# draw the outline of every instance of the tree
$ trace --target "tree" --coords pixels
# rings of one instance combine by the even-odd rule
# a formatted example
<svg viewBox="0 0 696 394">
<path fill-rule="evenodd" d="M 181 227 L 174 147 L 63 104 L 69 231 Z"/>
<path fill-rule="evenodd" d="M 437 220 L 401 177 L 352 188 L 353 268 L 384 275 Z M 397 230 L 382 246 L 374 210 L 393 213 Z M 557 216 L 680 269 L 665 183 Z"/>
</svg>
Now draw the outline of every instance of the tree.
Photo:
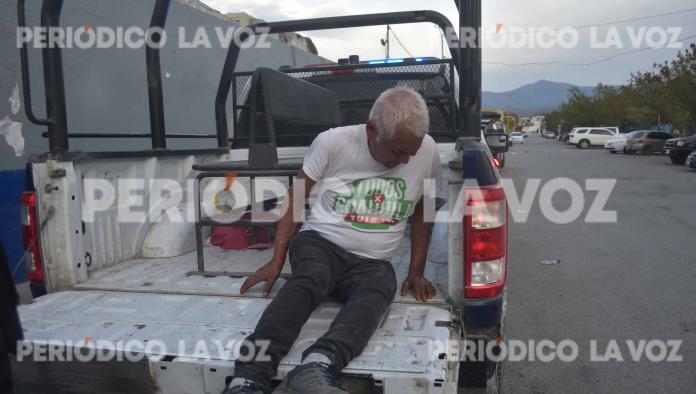
<svg viewBox="0 0 696 394">
<path fill-rule="evenodd" d="M 678 53 L 677 58 L 670 62 L 654 64 L 651 71 L 633 73 L 626 86 L 616 87 L 600 84 L 596 88 L 592 96 L 585 95 L 579 88 L 570 88 L 568 101 L 557 108 L 549 114 L 547 121 L 550 127 L 563 131 L 579 126 L 620 125 L 625 129 L 647 128 L 659 122 L 672 124 L 677 128 L 693 132 L 696 128 L 696 44 L 692 44 L 689 48 Z"/>
</svg>

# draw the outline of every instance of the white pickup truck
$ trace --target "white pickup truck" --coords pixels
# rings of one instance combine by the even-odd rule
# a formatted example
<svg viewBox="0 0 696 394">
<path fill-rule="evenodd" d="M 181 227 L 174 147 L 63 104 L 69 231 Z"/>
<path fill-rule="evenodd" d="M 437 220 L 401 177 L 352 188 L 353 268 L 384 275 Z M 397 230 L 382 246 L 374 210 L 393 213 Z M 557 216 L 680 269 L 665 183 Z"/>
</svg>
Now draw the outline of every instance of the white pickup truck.
<svg viewBox="0 0 696 394">
<path fill-rule="evenodd" d="M 196 182 L 202 172 L 227 168 L 224 164 L 246 165 L 251 173 L 295 168 L 326 119 L 312 119 L 312 111 L 289 111 L 313 105 L 315 110 L 337 110 L 337 125 L 364 122 L 371 104 L 382 90 L 402 83 L 422 93 L 431 110 L 431 134 L 438 143 L 443 170 L 435 191 L 439 218 L 433 230 L 425 275 L 438 286 L 437 296 L 425 303 L 398 294 L 364 352 L 343 371 L 345 385 L 352 393 L 454 393 L 462 387 L 475 387 L 499 390 L 502 364 L 489 359 L 465 360 L 462 339 L 491 343 L 502 338 L 507 274 L 507 213 L 504 193 L 491 151 L 504 152 L 507 148 L 506 135 L 480 135 L 480 53 L 473 49 L 452 50 L 453 59 L 403 59 L 399 62 L 361 62 L 354 57 L 343 63 L 309 68 L 234 73 L 238 46 L 231 45 L 223 71 L 216 101 L 217 148 L 205 150 L 167 150 L 163 123 L 158 125 L 162 102 L 161 77 L 155 49 L 147 48 L 153 149 L 148 151 L 87 153 L 70 151 L 59 48 L 44 48 L 47 119 L 36 119 L 28 99 L 29 75 L 23 74 L 27 117 L 48 127 L 49 153 L 31 158 L 28 184 L 33 186 L 22 195 L 24 244 L 29 252 L 28 273 L 36 300 L 19 308 L 25 338 L 14 366 L 18 392 L 183 393 L 220 393 L 233 374 L 235 354 L 232 348 L 250 333 L 270 299 L 282 285 L 282 278 L 268 298 L 261 297 L 260 286 L 241 296 L 239 290 L 245 276 L 269 260 L 273 250 L 225 250 L 209 244 L 197 210 Z M 271 33 L 431 21 L 444 29 L 453 27 L 445 17 L 430 10 L 268 23 L 254 27 Z M 329 299 L 313 313 L 287 357 L 282 361 L 277 380 L 299 362 L 302 351 L 325 332 L 341 306 Z M 408 238 L 392 261 L 400 284 L 407 273 L 410 252 Z M 153 184 L 162 179 L 177 185 L 183 193 L 163 199 Z M 468 213 L 479 205 L 499 213 L 496 224 Z M 58 21 L 61 2 L 47 1 L 45 24 Z M 227 113 L 232 113 L 234 133 L 228 138 Z M 124 220 L 124 215 L 144 213 L 145 220 Z M 302 91 L 286 94 L 295 81 L 301 81 Z M 163 26 L 164 18 L 155 10 L 153 25 Z M 480 25 L 480 13 L 468 22 Z M 231 87 L 232 111 L 226 104 Z M 468 5 L 480 11 L 480 0 Z M 250 188 L 250 182 L 239 177 L 240 184 Z M 264 74 L 278 78 L 270 85 Z M 259 205 L 265 200 L 260 195 L 252 200 Z M 318 100 L 315 92 L 332 97 Z"/>
</svg>

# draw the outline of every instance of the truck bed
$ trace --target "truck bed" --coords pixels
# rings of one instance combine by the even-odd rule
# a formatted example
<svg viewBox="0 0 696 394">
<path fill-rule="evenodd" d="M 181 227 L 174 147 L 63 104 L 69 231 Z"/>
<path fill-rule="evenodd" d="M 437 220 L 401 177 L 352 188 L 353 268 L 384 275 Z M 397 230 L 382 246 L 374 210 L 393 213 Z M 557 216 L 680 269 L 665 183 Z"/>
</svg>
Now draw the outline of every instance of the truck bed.
<svg viewBox="0 0 696 394">
<path fill-rule="evenodd" d="M 130 387 L 129 392 L 191 393 L 220 393 L 229 377 L 233 375 L 234 353 L 229 349 L 252 332 L 269 299 L 173 294 L 164 294 L 85 290 L 58 292 L 39 298 L 34 304 L 22 306 L 20 311 L 25 329 L 25 341 L 32 344 L 70 342 L 72 348 L 108 349 L 101 342 L 120 343 L 154 341 L 163 344 L 167 354 L 142 352 L 147 356 L 139 362 L 72 362 L 68 363 L 35 361 L 28 355 L 16 367 L 18 392 L 41 392 L 49 387 L 56 392 L 123 392 L 124 387 Z M 383 393 L 401 393 L 403 388 L 420 386 L 424 393 L 451 393 L 456 368 L 443 356 L 457 357 L 457 347 L 439 347 L 451 339 L 450 311 L 432 306 L 394 303 L 388 310 L 363 353 L 349 364 L 343 373 L 356 388 L 350 391 L 356 393 L 371 392 L 361 387 L 376 385 L 383 388 Z M 331 322 L 340 309 L 340 304 L 325 302 L 313 313 L 287 356 L 282 360 L 277 379 L 281 379 L 295 365 L 300 364 L 302 352 L 328 329 Z M 209 357 L 201 358 L 203 348 Z"/>
<path fill-rule="evenodd" d="M 118 392 L 126 386 L 132 392 L 186 393 L 219 393 L 233 372 L 234 356 L 228 349 L 220 350 L 221 343 L 238 343 L 251 333 L 270 299 L 260 297 L 259 286 L 242 297 L 238 290 L 244 278 L 187 276 L 196 266 L 196 251 L 178 257 L 158 259 L 134 259 L 93 273 L 91 278 L 70 290 L 46 295 L 20 308 L 26 342 L 38 344 L 48 341 L 71 341 L 73 347 L 99 347 L 98 341 L 161 341 L 166 347 L 166 354 L 142 352 L 148 357 L 137 363 L 99 362 L 46 363 L 26 358 L 18 366 L 17 384 L 21 392 L 41 392 L 47 382 L 58 392 Z M 456 392 L 456 364 L 447 360 L 457 359 L 459 349 L 450 341 L 459 334 L 451 329 L 452 316 L 440 292 L 426 304 L 416 301 L 410 293 L 406 298 L 399 295 L 386 313 L 364 352 L 343 371 L 347 388 L 353 393 L 379 392 L 397 394 L 407 388 L 420 387 L 422 393 Z M 342 305 L 328 299 L 314 311 L 288 355 L 282 360 L 277 379 L 282 379 L 287 372 L 300 362 L 302 352 L 326 331 Z M 270 258 L 272 250 L 229 251 L 214 247 L 206 247 L 206 269 L 251 272 Z M 447 237 L 435 232 L 427 270 L 428 277 L 444 290 L 447 276 Z M 393 261 L 399 284 L 407 274 L 409 261 L 409 241 L 407 237 Z M 273 295 L 281 288 L 284 280 L 278 279 Z M 200 349 L 209 351 L 209 358 L 200 358 Z"/>
<path fill-rule="evenodd" d="M 89 290 L 198 295 L 240 297 L 239 289 L 245 278 L 188 276 L 187 273 L 196 270 L 196 251 L 184 255 L 170 258 L 133 259 L 95 272 L 87 281 L 73 286 L 77 290 Z M 224 250 L 214 246 L 207 246 L 204 252 L 207 271 L 253 272 L 262 265 L 269 261 L 273 253 L 272 249 L 262 250 Z M 446 234 L 434 234 L 425 276 L 432 281 L 438 289 L 438 294 L 428 303 L 441 305 L 447 302 L 441 293 L 447 284 L 447 257 Z M 407 276 L 410 256 L 409 240 L 407 236 L 392 262 L 400 285 Z M 259 297 L 264 284 L 259 284 L 244 296 Z M 404 298 L 398 293 L 394 302 L 417 302 L 411 293 Z M 281 277 L 275 285 L 271 296 L 275 295 L 285 281 Z M 282 273 L 290 273 L 290 264 L 286 263 Z"/>
</svg>

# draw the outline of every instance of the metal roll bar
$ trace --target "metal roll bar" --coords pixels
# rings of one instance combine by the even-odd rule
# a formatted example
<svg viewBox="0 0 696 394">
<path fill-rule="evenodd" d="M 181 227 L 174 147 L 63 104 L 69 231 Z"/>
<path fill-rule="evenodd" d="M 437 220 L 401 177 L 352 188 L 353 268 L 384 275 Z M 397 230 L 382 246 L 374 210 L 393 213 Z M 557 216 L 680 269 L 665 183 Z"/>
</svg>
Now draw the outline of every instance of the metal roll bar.
<svg viewBox="0 0 696 394">
<path fill-rule="evenodd" d="M 58 45 L 47 46 L 42 49 L 47 118 L 41 119 L 35 116 L 32 106 L 27 47 L 25 42 L 20 49 L 22 81 L 26 115 L 31 122 L 48 128 L 47 134 L 51 153 L 65 153 L 69 150 L 63 67 L 61 49 Z M 449 20 L 441 14 L 433 11 L 404 12 L 386 13 L 263 23 L 251 26 L 253 34 L 294 32 L 423 22 L 435 23 L 447 34 L 453 27 Z M 481 50 L 479 45 L 473 48 L 450 45 L 450 51 L 459 76 L 459 102 L 460 124 L 458 132 L 460 136 L 478 138 L 480 133 L 481 81 Z M 166 137 L 159 47 L 147 45 L 146 56 L 152 147 L 159 150 L 166 149 Z M 215 102 L 216 134 L 218 147 L 225 148 L 229 146 L 226 106 L 232 80 L 232 74 L 235 70 L 240 51 L 236 41 L 229 46 L 217 91 Z M 459 28 L 473 28 L 478 34 L 481 24 L 481 0 L 453 0 L 459 11 Z M 45 28 L 59 27 L 63 0 L 43 0 L 41 12 L 41 26 Z M 152 16 L 150 27 L 164 28 L 171 0 L 156 0 Z M 18 27 L 26 28 L 25 11 L 25 0 L 17 0 Z M 157 44 L 161 38 L 158 33 L 152 33 L 151 40 Z M 249 39 L 251 33 L 243 32 L 240 36 L 241 41 Z M 81 133 L 86 137 L 89 133 Z"/>
<path fill-rule="evenodd" d="M 151 43 L 154 45 L 146 45 L 146 57 L 148 88 L 149 107 L 151 131 L 152 149 L 166 149 L 166 139 L 164 107 L 163 99 L 162 78 L 159 50 L 159 46 L 162 37 L 159 32 L 153 30 L 156 28 L 160 30 L 164 28 L 170 5 L 171 0 L 157 0 L 155 4 L 151 20 L 149 33 L 151 36 Z"/>
<path fill-rule="evenodd" d="M 428 22 L 436 24 L 446 36 L 455 29 L 444 15 L 434 11 L 409 11 L 402 12 L 371 14 L 309 19 L 255 24 L 249 27 L 254 34 L 268 34 L 359 27 Z M 216 125 L 219 142 L 227 141 L 228 131 L 226 108 L 227 101 L 240 51 L 240 47 L 236 42 L 232 42 L 229 47 L 225 63 L 218 88 L 215 104 Z M 465 75 L 469 72 L 470 62 L 465 64 L 461 61 L 463 56 L 458 44 L 449 48 L 456 68 L 460 76 Z M 475 91 L 462 89 L 462 80 L 460 77 L 460 101 L 467 105 L 475 103 L 481 99 L 472 99 L 469 95 L 476 95 Z M 459 130 L 460 135 L 479 137 L 480 125 L 469 131 L 467 127 Z M 240 36 L 241 43 L 251 36 L 248 32 L 243 32 Z M 474 110 L 468 107 L 465 112 L 460 104 L 460 113 L 465 116 Z M 480 10 L 480 0 L 465 0 L 469 2 L 479 3 L 478 9 Z M 467 124 L 473 124 L 472 120 L 467 120 Z M 480 98 L 480 88 L 477 95 Z"/>
</svg>

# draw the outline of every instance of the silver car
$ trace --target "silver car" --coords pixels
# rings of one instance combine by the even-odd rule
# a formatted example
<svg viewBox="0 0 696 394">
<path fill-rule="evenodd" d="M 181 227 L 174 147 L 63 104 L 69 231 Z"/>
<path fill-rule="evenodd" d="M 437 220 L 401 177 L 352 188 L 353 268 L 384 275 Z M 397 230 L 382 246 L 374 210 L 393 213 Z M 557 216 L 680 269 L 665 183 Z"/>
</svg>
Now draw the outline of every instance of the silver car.
<svg viewBox="0 0 696 394">
<path fill-rule="evenodd" d="M 694 151 L 688 156 L 686 162 L 686 166 L 687 166 L 693 169 L 696 169 L 696 151 Z"/>
<path fill-rule="evenodd" d="M 510 139 L 513 144 L 517 143 L 522 144 L 524 143 L 524 137 L 522 133 L 520 132 L 513 132 L 512 134 L 511 132 L 511 137 Z"/>
<path fill-rule="evenodd" d="M 631 132 L 626 141 L 625 148 L 625 152 L 630 154 L 639 152 L 645 155 L 650 155 L 656 152 L 662 152 L 666 141 L 674 137 L 670 134 L 665 132 L 659 131 L 642 130 Z"/>
</svg>

